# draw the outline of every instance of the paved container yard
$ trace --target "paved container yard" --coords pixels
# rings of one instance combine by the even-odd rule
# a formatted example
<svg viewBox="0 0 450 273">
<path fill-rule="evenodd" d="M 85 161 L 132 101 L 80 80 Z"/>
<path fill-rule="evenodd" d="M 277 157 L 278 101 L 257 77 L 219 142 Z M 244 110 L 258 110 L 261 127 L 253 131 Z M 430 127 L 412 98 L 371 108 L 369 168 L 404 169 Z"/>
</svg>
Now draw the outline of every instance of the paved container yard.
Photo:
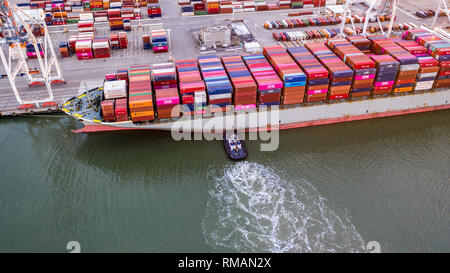
<svg viewBox="0 0 450 273">
<path fill-rule="evenodd" d="M 142 13 L 143 19 L 139 21 L 132 21 L 132 30 L 128 33 L 128 49 L 112 50 L 112 57 L 104 59 L 95 59 L 80 61 L 74 56 L 67 58 L 59 58 L 66 84 L 53 87 L 54 101 L 60 103 L 67 99 L 76 95 L 88 85 L 91 86 L 99 83 L 107 73 L 115 72 L 119 68 L 127 68 L 131 65 L 139 65 L 166 62 L 170 59 L 168 53 L 153 54 L 152 50 L 143 50 L 142 34 L 148 34 L 151 24 L 161 24 L 166 29 L 170 29 L 170 38 L 171 56 L 175 59 L 195 58 L 200 54 L 191 34 L 191 30 L 199 27 L 229 22 L 233 15 L 229 14 L 194 16 L 185 17 L 181 16 L 177 1 L 161 1 L 162 13 L 162 19 L 149 19 L 145 8 Z M 292 10 L 281 10 L 248 13 L 235 13 L 234 20 L 243 20 L 261 46 L 272 45 L 277 43 L 272 36 L 273 30 L 268 30 L 263 27 L 264 21 L 294 18 L 300 17 L 287 17 L 289 12 L 299 11 L 298 9 Z M 396 23 L 404 23 L 411 22 L 417 25 L 432 23 L 432 18 L 421 19 L 412 14 L 419 9 L 414 9 L 417 3 L 421 3 L 419 7 L 423 9 L 424 1 L 400 1 L 404 2 L 412 2 L 409 6 L 404 3 L 398 12 Z M 0 79 L 0 112 L 15 110 L 19 106 L 11 89 L 8 78 Z M 77 24 L 68 24 L 66 33 L 63 26 L 48 26 L 55 51 L 59 57 L 59 50 L 57 46 L 61 41 L 68 41 L 68 37 L 78 33 Z M 29 88 L 24 78 L 18 78 L 16 82 L 21 97 L 25 100 L 42 99 L 47 97 L 47 90 L 43 87 Z M 108 22 L 95 23 L 95 29 L 96 37 L 109 37 L 110 31 Z M 217 54 L 224 55 L 235 53 L 240 53 L 243 51 L 230 50 Z M 445 17 L 439 17 L 438 24 L 448 24 Z M 338 25 L 331 26 L 313 27 L 307 29 L 328 28 L 338 28 Z M 319 9 L 314 8 L 315 15 L 320 16 Z M 428 1 L 426 5 L 432 8 L 436 6 Z M 30 67 L 33 67 L 33 62 L 29 61 Z M 0 72 L 5 74 L 2 66 Z M 303 17 L 311 17 L 310 14 Z"/>
</svg>

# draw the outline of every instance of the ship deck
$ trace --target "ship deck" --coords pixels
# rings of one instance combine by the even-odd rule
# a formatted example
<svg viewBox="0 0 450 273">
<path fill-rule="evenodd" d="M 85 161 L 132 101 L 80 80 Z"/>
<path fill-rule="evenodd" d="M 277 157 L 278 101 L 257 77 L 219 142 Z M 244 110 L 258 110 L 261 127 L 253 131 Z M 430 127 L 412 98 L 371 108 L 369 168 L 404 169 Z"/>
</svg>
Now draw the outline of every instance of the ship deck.
<svg viewBox="0 0 450 273">
<path fill-rule="evenodd" d="M 72 97 L 77 96 L 93 87 L 91 83 L 103 79 L 105 74 L 114 72 L 120 68 L 126 68 L 133 65 L 147 64 L 165 62 L 169 59 L 169 54 L 165 53 L 154 54 L 149 50 L 144 50 L 141 39 L 142 34 L 149 33 L 151 24 L 163 24 L 164 28 L 171 30 L 171 54 L 173 58 L 178 59 L 195 58 L 200 55 L 198 47 L 194 43 L 190 30 L 206 25 L 219 24 L 231 19 L 232 15 L 228 14 L 193 16 L 184 17 L 180 13 L 177 1 L 160 1 L 163 12 L 163 18 L 149 19 L 145 8 L 142 13 L 141 27 L 138 21 L 132 21 L 132 31 L 127 33 L 129 42 L 128 49 L 114 50 L 111 58 L 80 61 L 74 56 L 67 58 L 59 58 L 66 84 L 52 87 L 55 102 L 62 103 Z M 281 10 L 233 14 L 236 20 L 243 20 L 261 46 L 273 45 L 277 43 L 272 37 L 273 30 L 266 30 L 263 26 L 264 21 L 271 20 L 288 19 L 288 12 L 300 11 L 297 9 L 283 9 Z M 0 114 L 5 116 L 19 114 L 25 114 L 30 111 L 22 110 L 17 110 L 18 104 L 10 86 L 8 79 L 3 77 L 0 81 Z M 19 77 L 16 82 L 20 96 L 25 100 L 40 100 L 48 98 L 47 90 L 42 87 L 28 87 L 25 78 Z M 62 41 L 67 41 L 69 36 L 78 33 L 76 24 L 67 24 L 67 32 L 64 32 L 64 26 L 48 26 L 55 51 L 57 51 L 57 45 Z M 398 10 L 397 23 L 411 22 L 420 25 L 424 23 L 429 24 L 432 19 L 428 18 L 424 20 L 414 16 L 410 4 Z M 111 32 L 107 23 L 97 22 L 95 26 L 97 37 L 108 36 Z M 243 53 L 241 49 L 231 49 L 227 51 L 214 53 L 218 55 L 228 55 L 232 53 Z M 44 109 L 33 109 L 34 112 L 44 112 L 58 110 L 55 108 L 48 108 Z M 321 26 L 306 28 L 308 29 L 333 28 L 338 26 Z M 314 16 L 321 16 L 318 8 L 313 8 Z M 29 66 L 33 68 L 33 63 L 37 64 L 35 60 L 29 60 Z M 4 67 L 0 67 L 0 73 L 5 74 Z M 438 23 L 447 19 L 439 17 Z M 363 24 L 354 24 L 359 27 Z"/>
</svg>

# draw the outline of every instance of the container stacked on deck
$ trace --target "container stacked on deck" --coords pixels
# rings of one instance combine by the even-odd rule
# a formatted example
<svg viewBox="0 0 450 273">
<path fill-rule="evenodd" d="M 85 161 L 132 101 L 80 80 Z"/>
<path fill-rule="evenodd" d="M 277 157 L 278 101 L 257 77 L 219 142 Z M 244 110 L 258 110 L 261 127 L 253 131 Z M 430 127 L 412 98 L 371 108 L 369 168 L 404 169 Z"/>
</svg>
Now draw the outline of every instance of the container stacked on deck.
<svg viewBox="0 0 450 273">
<path fill-rule="evenodd" d="M 389 55 L 385 54 L 383 55 L 379 55 L 369 54 L 368 56 L 374 61 L 377 69 L 377 73 L 375 77 L 372 92 L 373 95 L 389 94 L 392 92 L 399 67 L 399 62 Z"/>
<path fill-rule="evenodd" d="M 429 54 L 437 60 L 439 61 L 439 67 L 440 69 L 434 84 L 434 88 L 450 87 L 450 43 L 449 43 L 437 36 L 425 30 L 421 29 L 417 29 L 413 30 L 408 30 L 405 34 L 405 38 L 412 39 L 416 41 L 427 48 Z"/>
<path fill-rule="evenodd" d="M 224 65 L 232 84 L 234 89 L 233 98 L 233 103 L 236 110 L 251 109 L 256 108 L 257 96 L 257 86 L 241 57 L 242 56 L 228 56 L 226 57 L 222 57 L 222 61 Z"/>
<path fill-rule="evenodd" d="M 373 45 L 373 49 L 376 53 L 380 52 L 382 54 L 389 54 L 400 63 L 399 70 L 396 80 L 394 84 L 394 93 L 405 92 L 409 92 L 413 90 L 414 83 L 420 67 L 418 63 L 418 59 L 407 51 L 395 43 L 393 39 L 385 39 L 380 39 L 372 40 Z"/>
<path fill-rule="evenodd" d="M 420 68 L 415 81 L 414 86 L 414 90 L 429 90 L 433 88 L 434 83 L 439 71 L 439 62 L 433 57 L 427 54 L 427 49 L 416 41 L 408 40 L 401 40 L 396 42 L 410 53 L 417 57 Z"/>
<path fill-rule="evenodd" d="M 128 121 L 128 115 L 127 98 L 123 98 L 119 99 L 116 99 L 115 102 L 115 108 L 114 110 L 115 114 L 115 118 L 116 122 L 127 121 Z"/>
<path fill-rule="evenodd" d="M 351 86 L 354 73 L 352 69 L 351 69 L 338 57 L 326 46 L 322 43 L 306 43 L 305 47 L 318 58 L 322 65 L 328 70 L 330 82 L 328 99 L 332 100 L 335 99 L 343 99 L 348 98 Z M 328 89 L 319 89 L 311 101 L 321 101 L 326 99 Z"/>
<path fill-rule="evenodd" d="M 179 83 L 179 92 L 180 90 L 182 104 L 187 106 L 189 108 L 189 112 L 200 111 L 200 114 L 204 110 L 207 104 L 207 100 L 206 91 L 205 85 L 200 74 L 197 61 L 193 59 L 187 60 L 179 60 L 175 62 L 176 66 Z"/>
<path fill-rule="evenodd" d="M 111 57 L 111 51 L 110 47 L 109 40 L 108 38 L 94 38 L 93 43 L 92 41 L 92 46 L 94 58 L 106 58 Z"/>
<path fill-rule="evenodd" d="M 178 106 L 180 102 L 178 93 L 177 76 L 175 66 L 173 63 L 163 63 L 159 64 L 153 64 L 151 72 L 152 72 L 153 87 L 155 92 L 156 106 L 157 114 L 159 119 L 165 119 L 179 116 L 179 112 L 172 113 L 174 107 Z"/>
<path fill-rule="evenodd" d="M 104 121 L 109 122 L 114 122 L 115 120 L 115 112 L 114 105 L 115 107 L 115 102 L 112 98 L 111 100 L 103 100 L 101 103 L 101 110 L 103 118 Z"/>
<path fill-rule="evenodd" d="M 258 105 L 268 105 L 266 106 L 279 105 L 280 103 L 281 91 L 283 87 L 283 83 L 280 79 L 275 71 L 270 64 L 263 55 L 256 54 L 254 55 L 243 56 L 243 59 L 247 67 L 248 68 L 257 84 L 258 90 Z"/>
<path fill-rule="evenodd" d="M 357 35 L 355 36 L 348 36 L 345 38 L 349 41 L 357 48 L 362 52 L 365 53 L 370 53 L 370 40 L 365 37 L 366 36 Z"/>
<path fill-rule="evenodd" d="M 356 47 L 349 41 L 345 39 L 329 39 L 326 44 L 333 50 L 335 54 L 339 56 L 353 71 L 354 75 L 351 87 L 351 96 L 354 97 L 370 96 L 373 85 L 373 83 L 376 73 L 375 62 L 367 56 Z"/>
<path fill-rule="evenodd" d="M 154 53 L 168 52 L 168 39 L 167 35 L 166 30 L 162 29 L 160 30 L 151 30 L 150 34 L 151 36 L 151 41 L 153 50 L 153 54 Z"/>
<path fill-rule="evenodd" d="M 303 70 L 307 74 L 306 91 L 306 101 L 308 102 L 320 100 L 323 100 L 322 96 L 320 91 L 324 89 L 328 90 L 329 82 L 328 76 L 329 74 L 327 69 L 304 47 L 293 47 L 287 49 L 290 55 Z M 339 97 L 331 97 L 331 99 L 335 99 Z M 341 96 L 339 95 L 331 95 L 334 96 Z"/>
<path fill-rule="evenodd" d="M 150 70 L 149 66 L 134 66 L 130 67 L 129 72 L 129 87 L 128 104 L 130 112 L 131 120 L 135 122 L 149 121 L 154 120 L 154 112 L 152 90 L 150 74 Z"/>
<path fill-rule="evenodd" d="M 204 81 L 205 81 L 208 100 L 208 105 L 215 105 L 219 107 L 224 108 L 228 105 L 232 105 L 232 98 L 233 88 L 228 78 L 225 70 L 219 57 L 215 55 L 208 55 L 206 56 L 199 56 L 198 61 L 201 73 Z"/>
<path fill-rule="evenodd" d="M 303 103 L 305 93 L 306 85 L 306 76 L 301 69 L 297 64 L 289 55 L 283 47 L 279 46 L 274 46 L 270 47 L 264 47 L 263 53 L 275 69 L 278 75 L 282 80 L 284 86 L 282 90 L 282 97 L 281 104 L 283 105 Z"/>
<path fill-rule="evenodd" d="M 127 97 L 127 84 L 125 80 L 117 80 L 115 81 L 105 81 L 104 83 L 103 90 L 104 96 L 106 100 L 112 99 L 125 98 Z"/>
<path fill-rule="evenodd" d="M 148 4 L 147 7 L 148 17 L 151 18 L 157 18 L 162 16 L 162 14 L 160 4 Z"/>
</svg>

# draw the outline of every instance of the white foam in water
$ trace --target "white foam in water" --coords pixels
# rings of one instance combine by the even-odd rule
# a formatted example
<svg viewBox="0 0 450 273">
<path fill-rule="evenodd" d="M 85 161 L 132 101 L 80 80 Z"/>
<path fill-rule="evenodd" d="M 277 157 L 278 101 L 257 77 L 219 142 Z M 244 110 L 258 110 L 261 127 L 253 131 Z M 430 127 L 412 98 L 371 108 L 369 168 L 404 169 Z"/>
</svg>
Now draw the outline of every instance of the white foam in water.
<svg viewBox="0 0 450 273">
<path fill-rule="evenodd" d="M 322 197 L 314 186 L 304 180 L 288 181 L 282 179 L 267 167 L 257 163 L 240 162 L 225 168 L 223 176 L 215 177 L 210 192 L 210 197 L 202 224 L 203 233 L 208 244 L 219 249 L 227 248 L 240 252 L 363 252 L 365 243 L 362 238 L 346 215 L 341 218 L 326 205 L 326 199 Z"/>
</svg>

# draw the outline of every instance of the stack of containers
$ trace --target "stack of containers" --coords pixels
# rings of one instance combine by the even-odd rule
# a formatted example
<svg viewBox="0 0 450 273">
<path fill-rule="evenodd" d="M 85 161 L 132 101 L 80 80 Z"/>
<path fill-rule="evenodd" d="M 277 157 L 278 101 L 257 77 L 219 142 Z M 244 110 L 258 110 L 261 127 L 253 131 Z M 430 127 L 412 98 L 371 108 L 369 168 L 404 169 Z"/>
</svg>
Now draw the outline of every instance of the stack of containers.
<svg viewBox="0 0 450 273">
<path fill-rule="evenodd" d="M 427 49 L 415 41 L 409 40 L 402 40 L 396 42 L 410 53 L 417 57 L 418 61 L 420 67 L 414 85 L 414 90 L 429 90 L 433 88 L 434 83 L 439 71 L 439 62 L 434 58 L 426 53 Z"/>
<path fill-rule="evenodd" d="M 291 7 L 291 0 L 278 0 L 278 2 L 277 2 L 280 9 L 290 9 Z"/>
<path fill-rule="evenodd" d="M 94 22 L 91 20 L 87 20 L 85 21 L 79 21 L 78 24 L 78 31 L 81 32 L 93 32 L 94 30 Z"/>
<path fill-rule="evenodd" d="M 220 9 L 219 2 L 218 0 L 206 0 L 206 6 L 208 14 L 218 14 L 220 13 Z"/>
<path fill-rule="evenodd" d="M 110 43 L 111 47 L 113 50 L 120 49 L 119 38 L 117 33 L 111 33 L 110 36 Z"/>
<path fill-rule="evenodd" d="M 37 58 L 37 53 L 33 44 L 31 43 L 27 43 L 26 46 L 26 50 L 27 56 L 30 60 L 31 59 Z M 41 43 L 37 43 L 37 47 L 39 51 L 41 58 L 44 58 L 45 56 L 43 51 L 42 44 Z"/>
<path fill-rule="evenodd" d="M 374 61 L 376 65 L 377 71 L 374 81 L 372 94 L 375 95 L 389 94 L 392 92 L 399 67 L 399 62 L 389 55 L 378 55 L 370 54 L 369 57 Z"/>
<path fill-rule="evenodd" d="M 168 39 L 167 35 L 166 30 L 162 29 L 160 30 L 151 30 L 151 40 L 152 44 L 153 52 L 154 53 L 168 52 Z"/>
<path fill-rule="evenodd" d="M 244 12 L 243 5 L 241 2 L 232 2 L 233 13 L 242 13 Z"/>
<path fill-rule="evenodd" d="M 128 115 L 127 102 L 127 98 L 123 98 L 119 99 L 116 99 L 115 102 L 115 110 L 114 108 L 115 118 L 116 122 L 127 121 L 128 121 Z"/>
<path fill-rule="evenodd" d="M 233 102 L 235 110 L 252 109 L 256 108 L 257 96 L 257 86 L 243 61 L 241 56 L 228 56 L 226 57 L 222 57 L 222 61 L 224 65 L 232 84 L 234 89 L 233 98 Z"/>
<path fill-rule="evenodd" d="M 296 63 L 289 55 L 283 47 L 279 46 L 274 46 L 270 47 L 264 47 L 263 53 L 267 58 L 275 69 L 282 80 L 284 84 L 282 91 L 282 97 L 281 104 L 283 105 L 303 103 L 305 93 L 306 85 L 306 76 L 301 69 Z"/>
<path fill-rule="evenodd" d="M 329 83 L 328 75 L 329 75 L 328 71 L 308 50 L 304 47 L 293 47 L 288 49 L 288 51 L 291 56 L 296 62 L 305 72 L 307 76 L 306 91 L 307 96 L 306 99 L 307 102 L 322 100 L 322 96 L 316 96 L 317 89 L 318 90 L 328 89 Z M 336 99 L 346 97 L 345 95 L 335 95 L 333 92 L 333 95 L 330 95 L 330 99 Z"/>
<path fill-rule="evenodd" d="M 141 20 L 142 18 L 141 10 L 139 8 L 135 8 L 134 11 L 134 20 Z"/>
<path fill-rule="evenodd" d="M 348 66 L 352 68 L 354 75 L 353 81 L 351 87 L 351 97 L 357 97 L 370 96 L 371 91 L 373 86 L 373 82 L 376 74 L 375 62 L 363 53 L 350 42 L 345 39 L 341 39 L 329 39 L 327 43 L 329 47 L 333 50 L 335 54 L 339 56 Z"/>
<path fill-rule="evenodd" d="M 150 35 L 143 35 L 142 38 L 144 50 L 152 49 L 151 48 Z"/>
<path fill-rule="evenodd" d="M 309 51 L 315 55 L 326 69 L 328 69 L 330 82 L 328 100 L 338 99 L 343 99 L 348 98 L 352 82 L 354 72 L 338 57 L 326 46 L 322 43 L 308 43 L 304 45 Z M 327 95 L 328 89 L 322 89 L 318 90 L 317 89 L 315 94 L 311 94 L 311 100 L 308 95 L 308 101 L 321 101 L 326 99 Z"/>
<path fill-rule="evenodd" d="M 194 10 L 194 14 L 197 15 L 204 15 L 208 14 L 208 11 L 206 9 L 206 5 L 204 3 L 200 2 L 197 2 L 193 4 Z"/>
<path fill-rule="evenodd" d="M 220 12 L 221 14 L 226 13 L 232 13 L 233 10 L 232 5 L 232 1 L 230 0 L 220 0 Z"/>
<path fill-rule="evenodd" d="M 118 69 L 116 73 L 116 76 L 117 80 L 122 80 L 126 81 L 127 85 L 129 81 L 128 76 L 128 70 L 124 69 Z"/>
<path fill-rule="evenodd" d="M 174 107 L 178 106 L 180 101 L 179 101 L 176 69 L 173 63 L 163 63 L 161 64 L 152 64 L 152 73 L 153 86 L 155 94 L 157 114 L 159 119 L 165 119 L 179 116 L 179 114 L 172 113 Z"/>
<path fill-rule="evenodd" d="M 138 122 L 149 121 L 154 120 L 154 113 L 152 92 L 152 88 L 150 78 L 150 70 L 149 66 L 132 66 L 129 70 L 129 90 L 128 103 L 130 112 L 131 120 L 134 122 Z"/>
<path fill-rule="evenodd" d="M 119 48 L 122 49 L 123 49 L 127 48 L 128 42 L 127 36 L 126 32 L 119 32 L 118 35 Z"/>
<path fill-rule="evenodd" d="M 409 92 L 413 90 L 414 83 L 420 67 L 418 63 L 418 59 L 407 51 L 394 42 L 394 40 L 389 39 L 381 39 L 373 40 L 374 48 L 376 52 L 386 53 L 390 55 L 400 63 L 399 71 L 394 85 L 394 93 L 405 92 Z"/>
<path fill-rule="evenodd" d="M 180 90 L 182 104 L 187 105 L 190 112 L 199 111 L 200 114 L 205 108 L 207 100 L 206 91 L 205 85 L 201 77 L 198 67 L 198 62 L 192 58 L 188 60 L 180 60 L 176 61 L 176 65 L 179 82 L 179 92 Z"/>
<path fill-rule="evenodd" d="M 98 11 L 94 12 L 94 21 L 97 22 L 107 22 L 108 20 L 107 15 L 107 11 Z"/>
<path fill-rule="evenodd" d="M 303 8 L 303 0 L 292 0 L 291 3 L 291 7 L 292 9 L 299 8 Z"/>
<path fill-rule="evenodd" d="M 127 31 L 131 31 L 131 23 L 130 19 L 127 19 L 123 18 L 123 30 Z"/>
<path fill-rule="evenodd" d="M 193 5 L 185 5 L 187 6 L 182 6 L 181 8 L 181 12 L 183 16 L 193 16 L 194 14 L 194 9 Z"/>
<path fill-rule="evenodd" d="M 126 82 L 125 80 L 118 80 L 114 81 L 105 81 L 104 83 L 103 90 L 104 96 L 106 100 L 112 99 L 125 98 L 127 97 L 127 93 Z"/>
<path fill-rule="evenodd" d="M 276 105 L 280 104 L 281 91 L 283 87 L 283 83 L 278 76 L 270 64 L 263 55 L 256 54 L 254 55 L 243 56 L 243 59 L 247 67 L 251 73 L 254 79 L 257 84 L 258 90 L 258 98 L 257 102 L 259 106 L 264 105 L 269 106 Z"/>
<path fill-rule="evenodd" d="M 61 57 L 70 57 L 70 52 L 69 43 L 67 42 L 60 42 L 59 44 L 59 48 Z"/>
<path fill-rule="evenodd" d="M 267 11 L 269 8 L 267 4 L 264 0 L 256 0 L 255 3 L 256 12 L 257 11 Z"/>
<path fill-rule="evenodd" d="M 370 40 L 365 37 L 365 36 L 358 35 L 356 36 L 348 36 L 346 37 L 348 41 L 349 41 L 357 48 L 362 52 L 365 53 L 370 53 Z"/>
<path fill-rule="evenodd" d="M 100 10 L 103 9 L 103 1 L 101 0 L 91 0 L 90 3 L 90 9 L 94 11 L 96 10 Z"/>
<path fill-rule="evenodd" d="M 147 9 L 149 19 L 150 18 L 157 18 L 162 16 L 162 14 L 160 4 L 149 4 L 148 6 L 147 4 Z"/>
<path fill-rule="evenodd" d="M 122 6 L 122 0 L 110 0 L 109 3 L 110 1 L 109 5 L 110 9 L 120 9 Z"/>
<path fill-rule="evenodd" d="M 109 40 L 108 38 L 94 38 L 92 45 L 93 52 L 94 58 L 107 58 L 111 57 L 111 51 L 110 47 Z"/>
<path fill-rule="evenodd" d="M 104 121 L 109 122 L 114 122 L 115 120 L 114 100 L 103 100 L 101 103 L 101 108 L 102 114 Z"/>
<path fill-rule="evenodd" d="M 82 60 L 93 59 L 92 44 L 92 38 L 88 38 L 90 39 L 78 39 L 75 44 L 76 52 L 76 53 L 78 60 Z"/>
<path fill-rule="evenodd" d="M 232 104 L 232 96 L 233 88 L 228 78 L 225 70 L 219 57 L 215 55 L 208 55 L 206 56 L 199 56 L 198 61 L 200 68 L 201 73 L 206 85 L 206 89 L 208 98 L 208 104 L 212 105 L 213 104 L 222 108 Z"/>
<path fill-rule="evenodd" d="M 243 4 L 243 8 L 244 12 L 252 12 L 256 11 L 255 4 L 255 2 L 253 1 L 244 1 L 242 2 Z"/>
<path fill-rule="evenodd" d="M 123 28 L 123 20 L 121 16 L 121 10 L 119 9 L 109 9 L 108 12 L 108 16 L 110 28 L 112 30 L 122 30 Z"/>
<path fill-rule="evenodd" d="M 426 47 L 431 56 L 438 60 L 440 69 L 434 86 L 435 88 L 450 87 L 450 44 L 439 37 L 429 32 L 422 29 L 417 29 L 413 30 L 408 30 L 405 34 L 406 39 L 412 39 L 418 42 Z"/>
</svg>

